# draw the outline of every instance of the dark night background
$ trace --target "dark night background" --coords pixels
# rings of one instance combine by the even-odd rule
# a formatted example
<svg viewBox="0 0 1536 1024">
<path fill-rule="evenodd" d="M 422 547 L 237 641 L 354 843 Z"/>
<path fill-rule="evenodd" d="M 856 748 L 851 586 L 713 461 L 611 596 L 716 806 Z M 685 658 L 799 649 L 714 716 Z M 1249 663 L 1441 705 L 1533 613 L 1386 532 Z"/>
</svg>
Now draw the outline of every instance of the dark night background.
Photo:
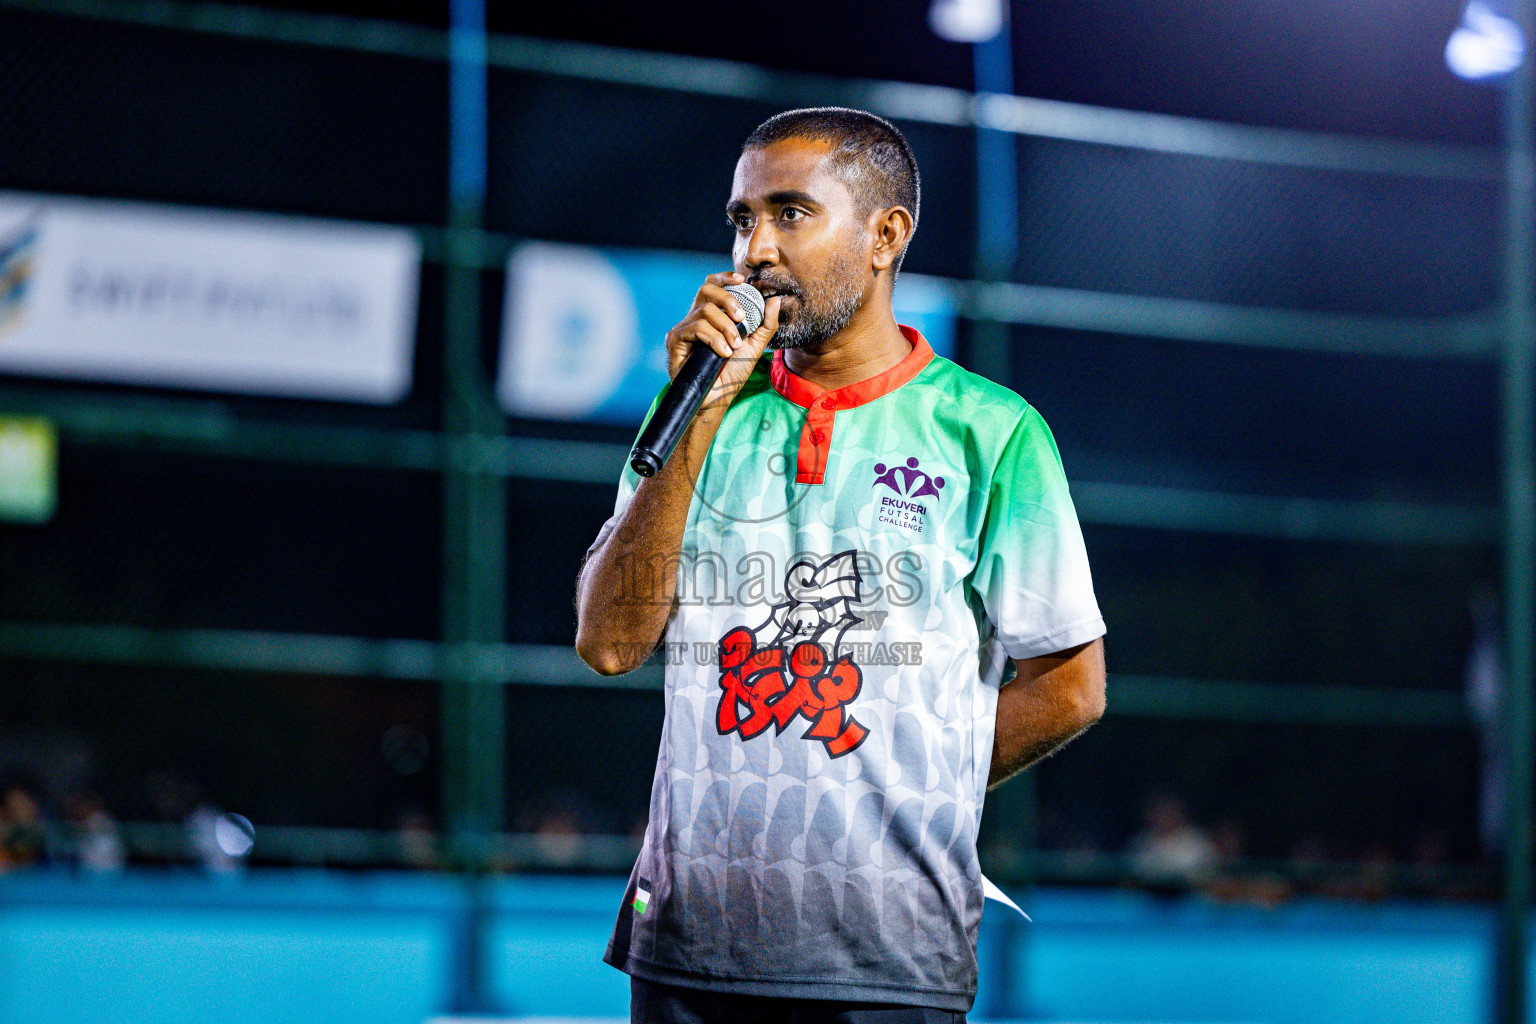
<svg viewBox="0 0 1536 1024">
<path fill-rule="evenodd" d="M 421 225 L 442 222 L 446 175 L 445 76 L 427 61 L 169 33 L 0 8 L 0 140 L 0 187 Z M 0 525 L 0 619 L 434 638 L 441 635 L 440 485 L 426 474 L 312 467 L 66 442 L 61 457 L 60 514 L 47 529 Z M 1045 413 L 1072 479 L 1240 493 L 1492 505 L 1498 500 L 1497 383 L 1492 363 L 1315 354 L 1015 326 L 1012 386 Z M 1312 171 L 1020 138 L 1020 282 L 1264 306 L 1406 317 L 1476 313 L 1497 299 L 1497 185 Z M 1448 0 L 1105 2 L 1014 4 L 1015 85 L 1019 95 L 1265 126 L 1485 147 L 1498 142 L 1498 91 L 1454 78 L 1441 56 L 1462 4 Z M 1333 543 L 1087 525 L 1112 672 L 1222 680 L 1459 690 L 1471 634 L 1467 599 L 1499 573 L 1494 548 Z M 385 828 L 411 809 L 437 816 L 436 761 L 404 774 L 387 765 L 380 737 L 401 724 L 437 741 L 437 692 L 430 685 L 9 661 L 0 664 L 0 734 L 23 769 L 44 749 L 78 751 L 78 771 L 126 819 L 155 817 L 151 773 L 177 772 L 259 822 Z M 1477 742 L 1472 731 L 1183 722 L 1114 716 L 1040 769 L 1041 817 L 1046 843 L 1122 848 L 1150 795 L 1177 791 L 1200 822 L 1239 821 L 1255 854 L 1282 857 L 1307 837 L 1346 860 L 1383 849 L 1400 860 L 1438 836 L 1453 861 L 1476 861 Z M 718 211 L 739 140 L 774 107 L 499 71 L 491 72 L 491 183 L 486 226 L 517 238 L 723 251 L 729 243 Z M 780 70 L 972 88 L 970 49 L 932 36 L 925 2 L 786 1 L 769 5 L 489 5 L 491 31 L 759 63 Z M 654 694 L 511 689 L 508 704 L 509 823 L 535 828 L 552 793 L 583 809 L 585 828 L 624 834 L 644 812 L 662 712 Z M 611 487 L 510 480 L 513 517 L 507 640 L 568 645 L 575 635 L 570 586 L 582 553 L 612 505 Z M 905 123 L 924 171 L 923 222 L 907 264 L 914 272 L 969 277 L 974 227 L 974 142 L 961 129 Z M 442 269 L 425 267 L 414 392 L 396 408 L 197 395 L 250 418 L 426 429 L 440 428 Z M 445 3 L 269 3 L 265 7 L 446 25 Z M 627 430 L 515 420 L 511 434 L 628 442 Z M 551 743 L 551 714 L 588 722 L 594 759 Z M 484 274 L 486 363 L 493 362 L 503 276 Z M 130 388 L 58 384 L 70 392 L 125 396 Z"/>
<path fill-rule="evenodd" d="M 1478 145 L 1494 144 L 1499 129 L 1494 90 L 1457 80 L 1446 68 L 1442 51 L 1465 6 L 1452 0 L 1361 0 L 1355 3 L 1291 0 L 1250 3 L 1085 0 L 1012 5 L 1015 90 L 1020 95 L 1258 125 Z M 662 5 L 488 4 L 488 25 L 493 31 L 750 62 L 785 70 L 969 88 L 974 84 L 969 46 L 939 40 L 927 25 L 928 3 L 909 0 L 873 4 L 852 0 L 797 0 L 737 7 L 688 0 Z M 292 0 L 259 6 L 329 13 L 358 13 L 430 26 L 447 26 L 447 4 L 393 0 L 365 5 Z"/>
</svg>

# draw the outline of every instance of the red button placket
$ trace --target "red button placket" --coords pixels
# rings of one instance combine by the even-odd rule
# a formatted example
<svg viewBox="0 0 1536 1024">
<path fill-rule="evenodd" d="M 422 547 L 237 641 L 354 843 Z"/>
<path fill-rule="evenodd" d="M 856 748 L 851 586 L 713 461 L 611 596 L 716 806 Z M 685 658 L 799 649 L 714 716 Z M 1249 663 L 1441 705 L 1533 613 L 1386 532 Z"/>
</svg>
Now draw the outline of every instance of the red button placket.
<svg viewBox="0 0 1536 1024">
<path fill-rule="evenodd" d="M 804 484 L 820 484 L 824 482 L 825 469 L 832 436 L 836 407 L 836 401 L 828 398 L 810 404 L 802 429 L 797 459 L 796 482 Z"/>
<path fill-rule="evenodd" d="M 909 326 L 897 325 L 913 348 L 897 365 L 875 376 L 829 393 L 789 370 L 782 351 L 776 352 L 771 363 L 770 376 L 774 389 L 789 402 L 806 410 L 799 441 L 796 469 L 796 483 L 819 484 L 824 482 L 832 438 L 835 414 L 839 408 L 847 410 L 869 402 L 893 391 L 917 375 L 934 357 L 933 350 L 919 332 Z"/>
</svg>

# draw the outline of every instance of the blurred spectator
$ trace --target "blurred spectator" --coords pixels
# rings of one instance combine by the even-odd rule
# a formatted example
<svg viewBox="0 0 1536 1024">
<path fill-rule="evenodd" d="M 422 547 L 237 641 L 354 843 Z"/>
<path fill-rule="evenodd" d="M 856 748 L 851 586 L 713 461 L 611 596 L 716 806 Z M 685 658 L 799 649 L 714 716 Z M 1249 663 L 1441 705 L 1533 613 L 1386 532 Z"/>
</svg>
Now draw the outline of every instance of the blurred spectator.
<svg viewBox="0 0 1536 1024">
<path fill-rule="evenodd" d="M 1084 865 L 1091 864 L 1104 855 L 1104 844 L 1100 841 L 1098 833 L 1088 822 L 1088 815 L 1075 808 L 1070 816 L 1064 816 L 1054 807 L 1047 804 L 1040 808 L 1038 822 L 1040 848 L 1061 851 L 1070 859 Z"/>
<path fill-rule="evenodd" d="M 157 771 L 146 776 L 146 786 L 151 803 L 162 820 L 183 823 L 186 840 L 194 857 L 205 870 L 218 875 L 230 875 L 242 869 L 254 839 L 254 830 L 244 817 L 226 813 L 206 798 L 197 784 L 173 772 Z"/>
<path fill-rule="evenodd" d="M 1287 855 L 1287 868 L 1297 888 L 1304 892 L 1319 892 L 1326 884 L 1328 871 L 1327 846 L 1321 838 L 1315 835 L 1308 835 L 1296 838 Z"/>
<path fill-rule="evenodd" d="M 48 843 L 47 827 L 38 798 L 28 786 L 18 781 L 13 781 L 5 786 L 3 798 L 0 802 L 0 871 L 13 870 L 41 863 L 45 859 Z"/>
<path fill-rule="evenodd" d="M 1359 894 L 1359 867 L 1344 860 L 1332 860 L 1328 843 L 1316 835 L 1305 835 L 1294 842 L 1286 859 L 1287 868 L 1298 890 L 1341 900 L 1354 900 Z"/>
<path fill-rule="evenodd" d="M 1226 865 L 1242 861 L 1246 855 L 1247 847 L 1247 835 L 1239 824 L 1231 819 L 1223 819 L 1212 828 L 1210 836 L 1218 862 Z"/>
<path fill-rule="evenodd" d="M 242 816 L 225 812 L 211 803 L 202 801 L 193 811 L 186 821 L 188 837 L 204 870 L 220 875 L 231 875 L 242 870 L 254 842 L 254 830 L 249 821 Z"/>
<path fill-rule="evenodd" d="M 1275 872 L 1255 869 L 1246 865 L 1247 837 L 1240 824 L 1229 818 L 1214 825 L 1211 835 L 1217 862 L 1216 873 L 1206 888 L 1206 895 L 1219 902 L 1248 903 L 1273 908 L 1291 897 L 1291 890 L 1285 879 Z"/>
<path fill-rule="evenodd" d="M 1463 872 L 1459 878 L 1452 873 L 1449 862 L 1447 834 L 1439 828 L 1426 828 L 1416 836 L 1410 847 L 1409 864 L 1406 870 L 1406 889 L 1409 894 L 1436 899 L 1468 899 L 1477 897 L 1476 887 L 1471 877 Z"/>
<path fill-rule="evenodd" d="M 396 820 L 396 837 L 400 862 L 408 867 L 421 870 L 433 870 L 442 866 L 438 845 L 438 838 L 431 819 L 425 812 L 414 808 L 403 811 Z"/>
<path fill-rule="evenodd" d="M 1465 699 L 1469 715 L 1479 728 L 1481 761 L 1480 766 L 1479 833 L 1485 855 L 1491 860 L 1500 856 L 1504 824 L 1506 753 L 1505 724 L 1502 712 L 1504 701 L 1503 636 L 1497 592 L 1490 583 L 1476 588 L 1468 601 L 1472 627 L 1472 639 L 1464 670 Z"/>
<path fill-rule="evenodd" d="M 1145 885 L 1155 890 L 1177 892 L 1209 881 L 1217 860 L 1217 850 L 1208 834 L 1191 822 L 1185 803 L 1174 794 L 1162 794 L 1148 801 L 1144 809 L 1142 831 L 1133 838 L 1130 847 L 1133 874 Z"/>
<path fill-rule="evenodd" d="M 70 828 L 75 861 L 82 871 L 90 873 L 114 873 L 123 870 L 126 862 L 126 851 L 115 820 L 107 811 L 100 797 L 93 793 L 83 792 L 75 795 L 70 801 L 67 815 Z"/>
<path fill-rule="evenodd" d="M 1394 858 L 1391 850 L 1386 844 L 1377 842 L 1370 845 L 1363 851 L 1352 874 L 1345 879 L 1340 890 L 1340 895 L 1366 902 L 1377 902 L 1392 894 L 1394 886 Z"/>
<path fill-rule="evenodd" d="M 572 809 L 557 808 L 548 813 L 539 823 L 535 833 L 536 838 L 535 847 L 542 862 L 549 866 L 570 866 L 581 860 L 585 847 L 582 821 Z"/>
<path fill-rule="evenodd" d="M 532 834 L 534 855 L 539 865 L 549 867 L 567 867 L 580 863 L 587 851 L 585 836 L 607 832 L 596 813 L 576 790 L 564 788 L 551 791 L 524 807 L 514 826 L 517 831 Z"/>
</svg>

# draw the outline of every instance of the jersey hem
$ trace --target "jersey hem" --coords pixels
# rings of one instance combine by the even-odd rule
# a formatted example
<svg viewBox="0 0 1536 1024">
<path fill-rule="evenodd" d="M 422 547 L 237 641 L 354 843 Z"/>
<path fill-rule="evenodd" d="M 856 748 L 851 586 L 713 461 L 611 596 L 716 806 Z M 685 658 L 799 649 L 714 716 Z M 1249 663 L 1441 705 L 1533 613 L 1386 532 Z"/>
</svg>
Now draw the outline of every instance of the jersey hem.
<svg viewBox="0 0 1536 1024">
<path fill-rule="evenodd" d="M 949 1011 L 970 1012 L 974 1005 L 976 992 L 963 993 L 918 987 L 803 979 L 724 977 L 701 974 L 655 963 L 630 952 L 621 958 L 616 956 L 611 940 L 603 956 L 603 961 L 626 973 L 643 980 L 729 994 L 799 999 L 876 1002 L 920 1006 Z"/>
<path fill-rule="evenodd" d="M 1026 642 L 1003 642 L 1004 650 L 1011 659 L 1024 659 L 1053 653 L 1103 636 L 1107 631 L 1102 615 L 1095 615 Z"/>
</svg>

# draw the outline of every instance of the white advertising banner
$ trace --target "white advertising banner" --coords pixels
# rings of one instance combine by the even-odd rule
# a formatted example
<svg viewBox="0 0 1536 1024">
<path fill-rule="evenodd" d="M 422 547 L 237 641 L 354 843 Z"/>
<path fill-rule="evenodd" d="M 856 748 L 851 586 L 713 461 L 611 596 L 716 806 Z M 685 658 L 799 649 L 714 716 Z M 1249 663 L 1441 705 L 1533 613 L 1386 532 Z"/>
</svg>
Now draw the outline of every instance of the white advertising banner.
<svg viewBox="0 0 1536 1024">
<path fill-rule="evenodd" d="M 297 218 L 79 199 L 0 191 L 0 373 L 106 380 L 126 383 L 390 404 L 410 391 L 421 245 L 409 229 Z"/>
</svg>

